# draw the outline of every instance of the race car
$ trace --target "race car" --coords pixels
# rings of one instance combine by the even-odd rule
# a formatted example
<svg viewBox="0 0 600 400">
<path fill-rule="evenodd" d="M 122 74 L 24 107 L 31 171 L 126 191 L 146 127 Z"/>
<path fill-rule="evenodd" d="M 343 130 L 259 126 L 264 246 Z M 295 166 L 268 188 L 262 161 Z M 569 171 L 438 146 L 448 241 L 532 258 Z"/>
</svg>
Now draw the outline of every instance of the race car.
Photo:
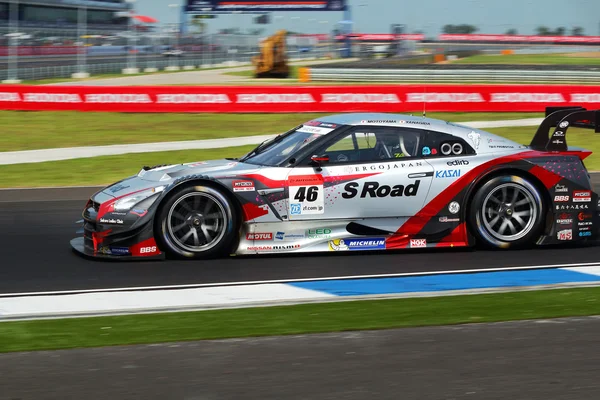
<svg viewBox="0 0 600 400">
<path fill-rule="evenodd" d="M 589 111 L 583 108 L 549 108 L 530 145 L 526 146 L 487 132 L 450 122 L 415 116 L 374 113 L 348 113 L 311 120 L 264 142 L 241 158 L 144 167 L 137 174 L 109 186 L 93 195 L 83 210 L 83 236 L 70 241 L 73 249 L 86 256 L 123 259 L 176 257 L 197 259 L 232 255 L 425 248 L 480 246 L 503 249 L 556 244 L 596 239 L 598 196 L 593 190 L 584 161 L 592 152 L 567 146 L 567 131 L 572 127 L 600 130 L 600 111 Z"/>
</svg>

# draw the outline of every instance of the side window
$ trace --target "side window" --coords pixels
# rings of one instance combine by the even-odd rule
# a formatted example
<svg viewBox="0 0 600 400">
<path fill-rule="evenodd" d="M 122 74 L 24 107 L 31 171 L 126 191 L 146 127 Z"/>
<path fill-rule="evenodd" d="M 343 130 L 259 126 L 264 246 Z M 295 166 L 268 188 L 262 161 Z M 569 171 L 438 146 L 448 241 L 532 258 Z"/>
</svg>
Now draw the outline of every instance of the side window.
<svg viewBox="0 0 600 400">
<path fill-rule="evenodd" d="M 427 158 L 434 157 L 454 157 L 464 155 L 469 155 L 476 154 L 473 148 L 463 139 L 449 134 L 432 131 L 428 131 L 425 135 L 423 143 L 422 155 Z"/>
<path fill-rule="evenodd" d="M 366 126 L 362 127 L 356 127 L 353 131 L 327 147 L 322 153 L 328 155 L 331 163 L 366 162 L 372 162 L 384 160 L 390 160 L 416 157 L 420 156 L 420 148 L 421 134 L 419 130 L 393 127 L 385 127 Z"/>
</svg>

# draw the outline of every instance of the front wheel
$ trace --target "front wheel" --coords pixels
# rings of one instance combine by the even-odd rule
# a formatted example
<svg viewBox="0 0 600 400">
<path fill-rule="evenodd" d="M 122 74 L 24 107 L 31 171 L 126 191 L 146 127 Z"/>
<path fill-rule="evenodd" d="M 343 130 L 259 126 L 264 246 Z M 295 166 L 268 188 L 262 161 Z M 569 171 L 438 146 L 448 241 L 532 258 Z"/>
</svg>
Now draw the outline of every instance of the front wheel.
<svg viewBox="0 0 600 400">
<path fill-rule="evenodd" d="M 469 221 L 473 232 L 480 243 L 487 247 L 498 248 L 523 248 L 532 246 L 541 234 L 544 226 L 545 205 L 540 193 L 534 185 L 526 179 L 513 175 L 503 175 L 491 179 L 478 189 L 473 198 L 469 212 Z"/>
<path fill-rule="evenodd" d="M 175 191 L 161 206 L 157 215 L 157 238 L 162 249 L 170 255 L 182 258 L 210 258 L 228 254 L 237 238 L 237 230 L 238 218 L 235 209 L 228 198 L 219 191 L 207 186 L 187 186 Z"/>
</svg>

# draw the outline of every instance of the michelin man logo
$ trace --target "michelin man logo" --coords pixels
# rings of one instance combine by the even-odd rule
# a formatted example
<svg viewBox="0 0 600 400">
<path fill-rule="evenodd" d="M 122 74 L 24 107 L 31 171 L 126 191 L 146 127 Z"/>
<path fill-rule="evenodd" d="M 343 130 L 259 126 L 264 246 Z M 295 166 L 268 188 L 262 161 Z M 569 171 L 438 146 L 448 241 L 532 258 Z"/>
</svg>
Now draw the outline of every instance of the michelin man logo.
<svg viewBox="0 0 600 400">
<path fill-rule="evenodd" d="M 345 243 L 344 239 L 337 239 L 329 241 L 329 246 L 330 250 L 336 251 L 340 251 L 349 250 L 349 246 Z"/>
<path fill-rule="evenodd" d="M 470 140 L 471 140 L 473 144 L 475 149 L 477 150 L 480 143 L 480 134 L 474 131 L 472 131 L 467 135 Z"/>
</svg>

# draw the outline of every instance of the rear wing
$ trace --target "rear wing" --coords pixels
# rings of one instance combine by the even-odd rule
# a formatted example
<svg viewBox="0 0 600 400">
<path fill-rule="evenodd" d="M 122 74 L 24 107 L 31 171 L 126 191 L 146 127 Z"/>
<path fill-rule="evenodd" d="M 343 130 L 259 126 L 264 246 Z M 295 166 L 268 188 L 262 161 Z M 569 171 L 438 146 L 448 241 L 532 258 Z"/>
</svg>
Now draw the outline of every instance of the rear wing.
<svg viewBox="0 0 600 400">
<path fill-rule="evenodd" d="M 535 150 L 550 151 L 567 151 L 568 149 L 566 138 L 566 134 L 569 127 L 592 129 L 597 133 L 600 133 L 600 110 L 588 110 L 582 107 L 546 107 L 546 116 L 540 125 L 534 137 L 531 142 L 530 147 Z M 555 128 L 552 134 L 549 138 L 551 128 Z"/>
</svg>

